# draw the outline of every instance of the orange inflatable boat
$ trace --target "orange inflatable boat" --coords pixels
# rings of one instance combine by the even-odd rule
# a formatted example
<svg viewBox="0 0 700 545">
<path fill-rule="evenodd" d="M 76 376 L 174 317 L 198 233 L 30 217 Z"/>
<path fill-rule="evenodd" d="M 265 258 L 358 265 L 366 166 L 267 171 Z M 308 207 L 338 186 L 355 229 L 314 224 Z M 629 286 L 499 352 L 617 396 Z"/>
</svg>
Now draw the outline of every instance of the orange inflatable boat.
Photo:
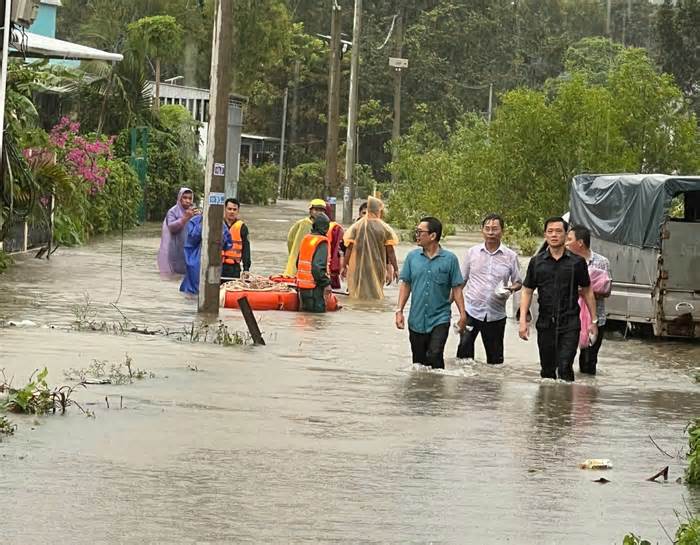
<svg viewBox="0 0 700 545">
<path fill-rule="evenodd" d="M 274 275 L 266 278 L 247 272 L 243 272 L 240 280 L 228 282 L 221 286 L 220 303 L 224 308 L 239 308 L 238 300 L 245 296 L 253 310 L 275 310 L 298 311 L 300 306 L 296 285 L 296 278 L 282 275 Z M 335 296 L 331 294 L 326 299 L 326 311 L 334 311 L 341 308 Z"/>
<path fill-rule="evenodd" d="M 246 297 L 250 305 L 253 310 L 274 310 L 299 311 L 299 299 L 296 291 L 226 291 L 224 298 L 224 308 L 239 308 L 238 301 L 241 297 Z M 326 311 L 335 311 L 339 309 L 338 300 L 332 293 L 326 300 Z"/>
<path fill-rule="evenodd" d="M 282 310 L 295 311 L 299 310 L 299 300 L 296 291 L 225 291 L 224 308 L 239 308 L 238 301 L 241 297 L 246 297 L 250 305 L 253 310 Z"/>
</svg>

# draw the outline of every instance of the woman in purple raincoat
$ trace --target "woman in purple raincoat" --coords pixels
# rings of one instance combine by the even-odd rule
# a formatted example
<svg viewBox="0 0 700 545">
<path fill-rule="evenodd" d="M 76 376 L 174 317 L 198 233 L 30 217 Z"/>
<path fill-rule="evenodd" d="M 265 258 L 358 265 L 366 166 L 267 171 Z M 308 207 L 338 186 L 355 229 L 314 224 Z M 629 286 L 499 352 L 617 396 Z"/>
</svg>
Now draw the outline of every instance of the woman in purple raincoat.
<svg viewBox="0 0 700 545">
<path fill-rule="evenodd" d="M 157 260 L 161 275 L 186 274 L 184 247 L 187 234 L 186 225 L 192 217 L 200 212 L 193 207 L 193 191 L 183 186 L 179 191 L 176 204 L 167 213 L 162 225 L 162 231 L 161 242 Z"/>
</svg>

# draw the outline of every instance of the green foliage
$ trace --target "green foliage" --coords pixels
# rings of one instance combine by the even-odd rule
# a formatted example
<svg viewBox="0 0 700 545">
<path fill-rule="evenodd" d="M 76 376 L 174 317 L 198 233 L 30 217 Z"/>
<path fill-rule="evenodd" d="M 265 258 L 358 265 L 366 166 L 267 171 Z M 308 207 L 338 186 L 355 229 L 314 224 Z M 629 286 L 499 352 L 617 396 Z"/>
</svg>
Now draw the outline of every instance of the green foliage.
<svg viewBox="0 0 700 545">
<path fill-rule="evenodd" d="M 503 240 L 507 245 L 513 249 L 517 249 L 522 256 L 532 256 L 538 248 L 541 243 L 541 238 L 535 237 L 529 227 L 522 225 L 520 226 L 507 226 L 504 232 Z"/>
<path fill-rule="evenodd" d="M 258 167 L 252 166 L 246 168 L 241 171 L 238 188 L 239 198 L 242 203 L 266 205 L 276 201 L 279 167 L 271 163 L 267 163 Z"/>
<path fill-rule="evenodd" d="M 0 442 L 3 435 L 8 436 L 13 435 L 16 430 L 17 426 L 14 424 L 4 416 L 0 416 Z"/>
<path fill-rule="evenodd" d="M 325 161 L 315 161 L 317 162 L 302 163 L 293 168 L 286 178 L 284 194 L 288 196 L 304 199 L 312 199 L 324 194 L 325 190 L 324 178 L 325 174 Z"/>
<path fill-rule="evenodd" d="M 43 89 L 50 85 L 58 83 L 58 79 L 45 69 L 46 61 L 33 63 L 13 62 L 8 65 L 4 146 L 4 152 L 0 172 L 2 177 L 0 187 L 0 240 L 4 239 L 5 231 L 11 224 L 11 219 L 40 221 L 46 217 L 45 212 L 39 204 L 39 200 L 45 191 L 41 184 L 33 177 L 30 167 L 22 153 L 23 147 L 23 137 L 29 130 L 34 135 L 40 117 L 32 101 L 34 93 Z"/>
<path fill-rule="evenodd" d="M 128 25 L 127 32 L 130 41 L 142 49 L 144 54 L 160 59 L 172 59 L 178 56 L 182 47 L 183 29 L 174 17 L 167 15 L 157 15 L 142 18 Z"/>
<path fill-rule="evenodd" d="M 91 201 L 86 218 L 91 234 L 103 234 L 122 229 L 129 229 L 137 224 L 137 213 L 141 198 L 141 189 L 137 178 L 132 168 L 122 160 L 110 160 L 107 164 L 109 171 L 108 179 L 103 190 L 91 197 Z"/>
<path fill-rule="evenodd" d="M 565 53 L 563 61 L 565 72 L 585 74 L 587 81 L 593 84 L 604 84 L 611 69 L 617 62 L 624 49 L 623 45 L 601 36 L 583 38 L 570 46 Z"/>
<path fill-rule="evenodd" d="M 75 387 L 69 386 L 62 386 L 50 390 L 47 381 L 48 371 L 46 367 L 42 371 L 37 370 L 30 376 L 29 381 L 24 387 L 15 390 L 5 378 L 4 369 L 0 369 L 0 393 L 6 393 L 5 399 L 0 401 L 0 408 L 4 410 L 17 413 L 41 415 L 59 410 L 64 414 L 69 406 L 76 405 L 86 416 L 94 416 L 90 411 L 86 411 L 75 401 L 71 397 Z M 85 386 L 81 382 L 80 386 Z"/>
<path fill-rule="evenodd" d="M 689 440 L 689 451 L 687 455 L 689 465 L 686 471 L 686 479 L 689 484 L 697 485 L 700 484 L 700 419 L 696 419 L 693 423 L 689 424 L 688 430 Z"/>
<path fill-rule="evenodd" d="M 53 402 L 49 388 L 46 379 L 48 372 L 46 367 L 35 375 L 33 374 L 28 383 L 20 389 L 15 390 L 8 387 L 8 395 L 2 406 L 6 410 L 12 412 L 30 414 L 43 414 L 49 411 L 53 406 Z"/>
<path fill-rule="evenodd" d="M 629 533 L 624 537 L 622 545 L 652 545 L 650 541 L 641 538 L 632 533 Z"/>
<path fill-rule="evenodd" d="M 688 521 L 681 524 L 676 533 L 674 545 L 696 545 L 700 544 L 700 518 L 696 517 L 689 517 Z"/>
<path fill-rule="evenodd" d="M 569 184 L 572 176 L 580 172 L 666 172 L 693 173 L 699 166 L 694 150 L 697 140 L 696 118 L 683 103 L 682 94 L 667 75 L 657 73 L 643 50 L 626 49 L 609 72 L 604 86 L 589 82 L 590 71 L 575 72 L 553 89 L 553 94 L 522 88 L 505 93 L 490 127 L 476 117 L 466 118 L 449 131 L 445 139 L 422 122 L 414 125 L 399 145 L 399 161 L 391 167 L 399 176 L 400 183 L 394 189 L 390 202 L 391 216 L 399 226 L 412 225 L 420 215 L 433 215 L 458 224 L 471 224 L 490 211 L 505 213 L 507 222 L 539 233 L 541 218 L 562 213 L 567 209 Z"/>
<path fill-rule="evenodd" d="M 696 545 L 700 544 L 700 519 L 689 514 L 687 520 L 681 523 L 676 532 L 675 538 L 673 542 L 676 545 Z M 650 541 L 641 538 L 633 533 L 628 533 L 623 540 L 622 545 L 652 545 Z"/>
<path fill-rule="evenodd" d="M 77 369 L 72 368 L 65 371 L 64 375 L 67 380 L 73 380 L 82 383 L 91 383 L 121 385 L 132 384 L 135 380 L 142 380 L 146 378 L 155 378 L 155 374 L 148 371 L 136 368 L 132 368 L 133 364 L 133 360 L 128 354 L 125 354 L 124 362 L 114 363 L 110 363 L 104 360 L 96 360 L 95 358 L 87 368 Z"/>
<path fill-rule="evenodd" d="M 679 2 L 666 2 L 660 7 L 656 20 L 656 31 L 659 41 L 658 58 L 664 71 L 673 75 L 676 82 L 692 102 L 696 112 L 700 111 L 700 102 L 698 95 L 698 83 L 700 83 L 700 38 L 696 30 L 700 25 L 700 3 L 696 0 L 686 0 Z"/>
<path fill-rule="evenodd" d="M 182 121 L 181 112 L 163 107 L 166 111 L 166 124 L 175 123 L 170 129 L 151 127 L 149 131 L 148 150 L 148 166 L 145 193 L 146 215 L 149 220 L 162 221 L 168 209 L 174 205 L 179 189 L 184 186 L 191 188 L 195 194 L 195 198 L 201 198 L 203 194 L 203 166 L 192 143 L 195 137 L 194 120 Z M 127 129 L 119 134 L 115 144 L 116 155 L 126 161 L 130 155 L 130 135 Z"/>
<path fill-rule="evenodd" d="M 13 262 L 12 257 L 8 254 L 1 250 L 0 251 L 0 273 L 4 272 Z"/>
<path fill-rule="evenodd" d="M 141 198 L 141 191 L 135 175 L 130 166 L 121 160 L 112 158 L 100 159 L 100 165 L 106 174 L 106 180 L 102 189 L 96 191 L 94 185 L 87 179 L 68 169 L 64 160 L 56 160 L 55 147 L 50 146 L 31 160 L 32 175 L 47 193 L 53 192 L 55 201 L 54 218 L 54 240 L 65 246 L 82 244 L 94 235 L 103 234 L 123 228 L 128 229 L 136 224 L 136 214 Z M 72 148 L 67 147 L 61 154 L 69 153 Z"/>
</svg>

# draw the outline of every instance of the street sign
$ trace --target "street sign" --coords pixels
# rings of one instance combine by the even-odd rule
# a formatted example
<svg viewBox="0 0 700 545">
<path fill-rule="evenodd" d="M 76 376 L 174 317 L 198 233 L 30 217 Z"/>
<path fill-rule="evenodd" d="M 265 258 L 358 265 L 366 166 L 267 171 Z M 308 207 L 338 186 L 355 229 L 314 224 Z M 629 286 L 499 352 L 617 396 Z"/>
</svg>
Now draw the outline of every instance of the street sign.
<svg viewBox="0 0 700 545">
<path fill-rule="evenodd" d="M 225 193 L 215 192 L 211 192 L 209 195 L 209 205 L 218 206 L 223 206 L 225 202 Z"/>
<path fill-rule="evenodd" d="M 402 58 L 389 57 L 389 66 L 398 69 L 403 69 L 408 67 L 408 59 Z"/>
</svg>

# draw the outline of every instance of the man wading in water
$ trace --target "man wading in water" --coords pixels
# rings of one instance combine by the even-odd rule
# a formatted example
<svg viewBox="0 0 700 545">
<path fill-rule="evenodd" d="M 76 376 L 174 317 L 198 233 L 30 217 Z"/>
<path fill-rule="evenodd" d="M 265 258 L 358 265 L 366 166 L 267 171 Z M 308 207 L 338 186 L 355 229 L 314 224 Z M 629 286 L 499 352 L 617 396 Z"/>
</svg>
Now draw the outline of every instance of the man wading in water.
<svg viewBox="0 0 700 545">
<path fill-rule="evenodd" d="M 451 303 L 453 299 L 459 309 L 460 317 L 457 325 L 460 333 L 465 330 L 467 319 L 464 304 L 462 285 L 463 281 L 458 260 L 455 254 L 444 249 L 439 245 L 442 229 L 440 221 L 432 217 L 424 217 L 414 231 L 419 248 L 408 253 L 399 277 L 401 281 L 395 321 L 397 329 L 405 329 L 404 309 L 410 294 L 411 302 L 408 323 L 413 362 L 437 368 L 444 368 L 444 348 L 448 337 L 451 314 Z"/>
<path fill-rule="evenodd" d="M 523 283 L 523 292 L 520 306 L 519 335 L 522 340 L 529 340 L 529 328 L 527 317 L 534 290 L 538 289 L 539 314 L 536 326 L 542 378 L 562 379 L 568 381 L 574 381 L 573 363 L 578 345 L 580 326 L 578 298 L 580 289 L 591 315 L 596 317 L 596 302 L 591 288 L 587 265 L 584 259 L 569 252 L 565 248 L 568 224 L 561 216 L 547 219 L 544 225 L 544 234 L 548 248 L 530 259 L 526 277 Z M 597 320 L 593 320 L 590 331 L 591 336 L 597 336 Z"/>
</svg>

